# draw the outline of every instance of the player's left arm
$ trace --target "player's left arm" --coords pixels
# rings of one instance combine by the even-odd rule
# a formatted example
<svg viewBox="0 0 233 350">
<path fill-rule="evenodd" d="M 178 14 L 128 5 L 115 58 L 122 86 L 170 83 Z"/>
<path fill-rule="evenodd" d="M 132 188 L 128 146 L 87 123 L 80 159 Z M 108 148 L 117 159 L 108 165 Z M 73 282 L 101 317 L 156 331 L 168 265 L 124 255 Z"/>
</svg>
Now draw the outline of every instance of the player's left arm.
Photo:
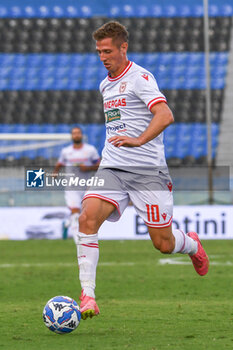
<svg viewBox="0 0 233 350">
<path fill-rule="evenodd" d="M 113 136 L 107 140 L 112 143 L 115 147 L 122 147 L 120 146 L 129 147 L 139 147 L 155 138 L 167 127 L 174 122 L 174 118 L 172 113 L 168 105 L 164 102 L 160 102 L 151 107 L 150 111 L 153 115 L 152 119 L 149 125 L 145 131 L 141 135 L 137 137 L 119 136 Z"/>
<path fill-rule="evenodd" d="M 79 167 L 80 171 L 87 172 L 92 171 L 96 171 L 98 168 L 100 163 L 100 159 L 97 160 L 91 165 L 80 164 Z"/>
</svg>

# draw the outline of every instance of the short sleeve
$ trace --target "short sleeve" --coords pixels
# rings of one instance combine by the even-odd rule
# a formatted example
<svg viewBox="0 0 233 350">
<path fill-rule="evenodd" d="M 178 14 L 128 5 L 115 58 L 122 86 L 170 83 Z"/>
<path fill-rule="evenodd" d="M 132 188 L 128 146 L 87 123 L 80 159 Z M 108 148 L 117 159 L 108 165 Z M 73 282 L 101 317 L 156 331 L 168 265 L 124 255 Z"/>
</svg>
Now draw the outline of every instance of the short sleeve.
<svg viewBox="0 0 233 350">
<path fill-rule="evenodd" d="M 65 165 L 65 158 L 64 151 L 62 150 L 58 159 L 58 163 L 62 165 Z"/>
<path fill-rule="evenodd" d="M 141 71 L 143 72 L 139 72 L 138 78 L 135 81 L 135 85 L 134 90 L 138 98 L 140 98 L 146 105 L 149 110 L 153 107 L 156 103 L 163 102 L 167 103 L 165 96 L 161 93 L 159 89 L 156 81 L 153 75 L 146 71 Z"/>
<path fill-rule="evenodd" d="M 97 163 L 98 160 L 99 162 L 100 157 L 98 152 L 96 148 L 93 146 L 92 149 L 91 155 L 91 159 L 90 159 L 93 164 Z"/>
</svg>

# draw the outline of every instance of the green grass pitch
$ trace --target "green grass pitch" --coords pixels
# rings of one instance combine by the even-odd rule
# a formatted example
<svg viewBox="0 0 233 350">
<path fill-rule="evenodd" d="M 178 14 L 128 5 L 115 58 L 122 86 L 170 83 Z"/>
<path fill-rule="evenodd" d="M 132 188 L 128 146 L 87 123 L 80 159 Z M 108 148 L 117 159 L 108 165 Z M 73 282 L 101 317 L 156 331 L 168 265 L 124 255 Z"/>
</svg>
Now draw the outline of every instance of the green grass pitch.
<svg viewBox="0 0 233 350">
<path fill-rule="evenodd" d="M 76 248 L 72 240 L 48 241 L 0 241 L 0 350 L 66 350 L 70 349 L 91 350 L 122 350 L 126 349 L 143 350 L 221 350 L 233 348 L 233 241 L 205 241 L 204 245 L 210 257 L 210 269 L 208 275 L 204 277 L 198 276 L 190 263 L 188 256 L 177 255 L 173 256 L 163 255 L 154 249 L 150 241 L 101 241 L 96 294 L 101 313 L 98 317 L 81 322 L 78 328 L 70 334 L 58 335 L 48 330 L 43 323 L 42 316 L 43 307 L 50 298 L 57 295 L 67 295 L 79 302 L 80 289 L 76 259 Z"/>
</svg>

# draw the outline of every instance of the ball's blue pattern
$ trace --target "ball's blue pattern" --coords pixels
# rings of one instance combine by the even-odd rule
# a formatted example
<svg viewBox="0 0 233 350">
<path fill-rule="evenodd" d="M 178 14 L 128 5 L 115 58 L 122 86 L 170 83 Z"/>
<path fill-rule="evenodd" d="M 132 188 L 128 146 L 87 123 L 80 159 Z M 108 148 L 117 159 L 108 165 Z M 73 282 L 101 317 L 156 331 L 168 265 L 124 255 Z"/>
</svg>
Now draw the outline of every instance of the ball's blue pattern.
<svg viewBox="0 0 233 350">
<path fill-rule="evenodd" d="M 47 304 L 45 308 L 46 312 L 46 316 L 50 319 L 51 322 L 55 322 L 53 311 L 51 309 Z"/>
<path fill-rule="evenodd" d="M 69 333 L 76 329 L 80 322 L 81 318 L 81 313 L 78 305 L 76 301 L 71 298 L 62 296 L 56 296 L 48 301 L 44 308 L 43 315 L 44 322 L 47 327 L 52 331 L 56 333 L 64 334 Z"/>
</svg>

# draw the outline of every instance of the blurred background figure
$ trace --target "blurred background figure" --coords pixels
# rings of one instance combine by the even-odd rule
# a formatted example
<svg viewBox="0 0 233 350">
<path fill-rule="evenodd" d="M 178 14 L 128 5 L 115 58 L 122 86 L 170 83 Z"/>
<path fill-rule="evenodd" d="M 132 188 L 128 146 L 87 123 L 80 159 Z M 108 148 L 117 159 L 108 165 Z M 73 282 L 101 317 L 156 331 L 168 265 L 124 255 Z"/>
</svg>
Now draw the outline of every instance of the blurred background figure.
<svg viewBox="0 0 233 350">
<path fill-rule="evenodd" d="M 98 167 L 100 161 L 100 157 L 96 148 L 89 144 L 83 142 L 83 134 L 81 128 L 77 127 L 73 127 L 71 131 L 72 144 L 63 148 L 60 154 L 60 156 L 54 170 L 54 174 L 57 176 L 63 167 L 67 175 L 72 174 L 81 179 L 85 179 L 89 178 Z M 67 205 L 71 212 L 71 216 L 69 221 L 65 225 L 65 230 L 63 233 L 63 237 L 66 236 L 66 232 L 68 227 L 70 226 L 71 232 L 75 240 L 76 235 L 75 234 L 78 230 L 78 219 L 81 207 L 81 202 L 85 191 L 83 191 L 78 188 L 75 191 L 68 188 L 65 191 L 65 200 Z"/>
</svg>

